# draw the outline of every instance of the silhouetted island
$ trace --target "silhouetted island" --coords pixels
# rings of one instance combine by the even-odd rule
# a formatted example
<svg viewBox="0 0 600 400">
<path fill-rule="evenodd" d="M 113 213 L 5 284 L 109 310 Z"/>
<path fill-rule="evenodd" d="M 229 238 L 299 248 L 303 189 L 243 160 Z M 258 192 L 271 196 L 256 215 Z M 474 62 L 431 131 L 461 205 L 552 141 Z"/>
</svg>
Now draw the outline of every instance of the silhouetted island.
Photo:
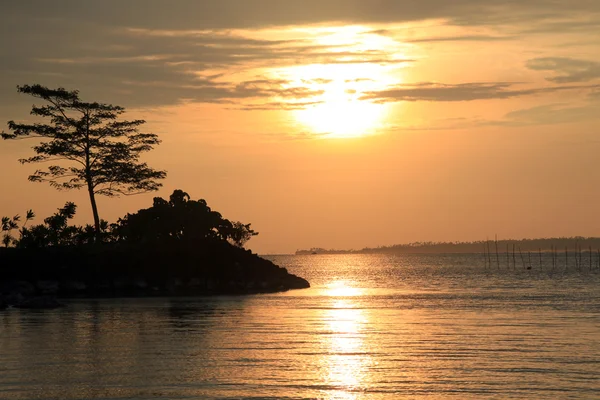
<svg viewBox="0 0 600 400">
<path fill-rule="evenodd" d="M 153 207 L 127 215 L 111 226 L 105 223 L 100 240 L 92 227 L 76 227 L 67 225 L 75 213 L 75 205 L 69 202 L 53 216 L 45 219 L 45 224 L 22 228 L 14 247 L 0 248 L 0 308 L 10 305 L 34 308 L 52 308 L 58 305 L 55 298 L 127 297 L 136 296 L 185 296 L 269 293 L 310 287 L 309 282 L 242 247 L 243 243 L 256 233 L 247 225 L 225 219 L 217 212 L 210 209 L 204 200 L 192 201 L 184 191 L 176 190 L 169 200 L 155 197 Z"/>
</svg>

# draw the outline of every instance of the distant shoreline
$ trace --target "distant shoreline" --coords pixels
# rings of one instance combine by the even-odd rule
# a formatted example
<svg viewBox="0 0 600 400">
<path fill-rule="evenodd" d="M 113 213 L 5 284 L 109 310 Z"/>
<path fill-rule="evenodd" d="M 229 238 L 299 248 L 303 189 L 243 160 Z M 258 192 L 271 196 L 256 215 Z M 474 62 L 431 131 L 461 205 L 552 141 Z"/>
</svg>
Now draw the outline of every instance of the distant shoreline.
<svg viewBox="0 0 600 400">
<path fill-rule="evenodd" d="M 496 246 L 499 252 L 513 251 L 513 247 L 522 251 L 540 251 L 544 252 L 553 251 L 587 251 L 600 249 L 600 237 L 559 237 L 553 238 L 519 239 L 487 240 L 468 242 L 419 242 L 378 247 L 374 248 L 367 247 L 359 250 L 349 249 L 333 249 L 315 248 L 298 250 L 293 254 L 298 255 L 337 254 L 462 254 L 473 254 L 490 252 L 496 252 Z"/>
</svg>

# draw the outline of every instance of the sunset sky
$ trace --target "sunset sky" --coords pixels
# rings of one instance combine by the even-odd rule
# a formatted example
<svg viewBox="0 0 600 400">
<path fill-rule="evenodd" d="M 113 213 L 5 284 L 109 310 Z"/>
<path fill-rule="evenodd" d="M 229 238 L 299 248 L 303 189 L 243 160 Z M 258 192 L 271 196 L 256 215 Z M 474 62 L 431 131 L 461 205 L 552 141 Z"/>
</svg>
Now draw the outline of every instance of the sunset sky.
<svg viewBox="0 0 600 400">
<path fill-rule="evenodd" d="M 157 193 L 115 199 L 99 198 L 100 217 L 113 221 L 128 212 L 150 206 L 153 196 L 167 197 L 175 189 L 182 189 L 231 219 L 249 222 L 261 234 L 248 243 L 258 253 L 285 253 L 308 247 L 355 248 L 419 241 L 481 240 L 487 237 L 511 238 L 565 236 L 600 236 L 600 0 L 547 1 L 543 0 L 223 0 L 35 1 L 20 0 L 0 3 L 0 130 L 7 130 L 6 120 L 28 121 L 33 98 L 17 94 L 16 85 L 33 83 L 79 90 L 83 99 L 127 106 L 127 117 L 146 119 L 145 129 L 158 134 L 164 142 L 145 158 L 153 167 L 169 171 L 163 188 Z M 37 165 L 23 166 L 16 161 L 32 154 L 33 141 L 1 141 L 0 146 L 0 215 L 24 214 L 31 207 L 41 219 L 71 199 L 79 205 L 78 223 L 92 222 L 86 192 L 59 192 L 46 185 L 26 181 Z"/>
</svg>

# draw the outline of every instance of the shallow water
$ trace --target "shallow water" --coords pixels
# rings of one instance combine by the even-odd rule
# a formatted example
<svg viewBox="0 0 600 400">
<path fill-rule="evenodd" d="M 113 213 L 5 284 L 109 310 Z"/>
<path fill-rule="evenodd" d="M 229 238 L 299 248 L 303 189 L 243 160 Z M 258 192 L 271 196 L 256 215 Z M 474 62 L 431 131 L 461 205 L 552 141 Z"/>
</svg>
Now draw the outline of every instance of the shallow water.
<svg viewBox="0 0 600 400">
<path fill-rule="evenodd" d="M 67 309 L 39 312 L 12 310 L 0 312 L 0 399 L 59 399 L 322 398 L 326 399 L 441 398 L 600 398 L 600 272 L 595 264 L 590 271 L 585 260 L 579 270 L 559 264 L 552 272 L 550 258 L 544 257 L 541 270 L 537 258 L 528 271 L 517 261 L 517 268 L 508 270 L 505 263 L 485 270 L 481 256 L 433 255 L 425 256 L 345 255 L 272 256 L 272 260 L 311 281 L 312 289 L 267 295 L 186 299 L 137 299 L 70 302 Z"/>
</svg>

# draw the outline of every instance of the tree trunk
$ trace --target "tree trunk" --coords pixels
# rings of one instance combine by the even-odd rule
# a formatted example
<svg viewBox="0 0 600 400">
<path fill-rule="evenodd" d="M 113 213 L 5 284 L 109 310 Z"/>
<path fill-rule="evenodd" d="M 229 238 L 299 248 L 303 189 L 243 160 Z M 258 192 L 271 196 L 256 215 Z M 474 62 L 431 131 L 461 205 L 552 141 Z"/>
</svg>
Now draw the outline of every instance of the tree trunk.
<svg viewBox="0 0 600 400">
<path fill-rule="evenodd" d="M 95 194 L 92 186 L 89 182 L 88 185 L 88 189 L 94 220 L 94 226 L 95 230 L 96 242 L 100 242 L 100 232 L 101 234 L 100 221 L 97 206 L 95 198 Z"/>
</svg>

